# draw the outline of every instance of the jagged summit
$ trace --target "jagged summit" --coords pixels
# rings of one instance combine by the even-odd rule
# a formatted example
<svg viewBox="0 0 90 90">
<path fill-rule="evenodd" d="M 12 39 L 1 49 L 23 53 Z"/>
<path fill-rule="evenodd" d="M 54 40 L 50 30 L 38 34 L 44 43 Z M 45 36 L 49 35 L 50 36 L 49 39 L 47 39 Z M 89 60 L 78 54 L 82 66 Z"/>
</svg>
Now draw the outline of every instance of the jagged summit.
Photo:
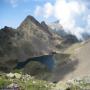
<svg viewBox="0 0 90 90">
<path fill-rule="evenodd" d="M 34 21 L 38 22 L 33 16 L 29 15 L 24 19 L 24 21 L 31 20 L 29 21 Z"/>
<path fill-rule="evenodd" d="M 6 31 L 13 30 L 13 28 L 6 26 L 0 30 Z"/>
<path fill-rule="evenodd" d="M 33 16 L 29 15 L 25 18 L 33 20 L 34 19 L 35 19 Z"/>
<path fill-rule="evenodd" d="M 40 25 L 41 27 L 40 23 L 33 17 L 34 16 L 28 15 L 24 21 L 29 21 L 30 23 L 30 21 L 36 24 L 36 25 Z"/>
<path fill-rule="evenodd" d="M 48 25 L 44 22 L 46 21 L 42 21 L 41 24 L 45 29 L 49 29 Z"/>
<path fill-rule="evenodd" d="M 51 35 L 52 37 L 53 33 L 49 30 L 52 29 L 44 22 L 46 21 L 42 21 L 41 24 L 45 31 Z"/>
<path fill-rule="evenodd" d="M 31 30 L 29 31 L 34 30 L 32 31 L 36 30 L 43 31 L 48 34 L 51 35 L 53 34 L 47 29 L 49 28 L 46 28 L 40 23 L 32 16 L 28 15 L 20 25 L 17 29 L 20 30 L 25 30 L 23 31 L 27 30 Z M 47 27 L 48 27 L 45 23 L 44 25 Z"/>
<path fill-rule="evenodd" d="M 38 26 L 42 28 L 42 25 L 33 17 L 34 16 L 28 15 L 20 25 L 18 28 L 28 28 L 33 26 L 34 24 L 34 28 L 36 26 Z"/>
<path fill-rule="evenodd" d="M 1 40 L 6 39 L 7 39 L 7 38 L 15 35 L 15 32 L 16 30 L 10 27 L 6 26 L 0 30 L 0 37 L 3 39 Z"/>
<path fill-rule="evenodd" d="M 46 21 L 42 21 L 41 23 L 42 25 L 47 23 L 44 22 Z"/>
</svg>

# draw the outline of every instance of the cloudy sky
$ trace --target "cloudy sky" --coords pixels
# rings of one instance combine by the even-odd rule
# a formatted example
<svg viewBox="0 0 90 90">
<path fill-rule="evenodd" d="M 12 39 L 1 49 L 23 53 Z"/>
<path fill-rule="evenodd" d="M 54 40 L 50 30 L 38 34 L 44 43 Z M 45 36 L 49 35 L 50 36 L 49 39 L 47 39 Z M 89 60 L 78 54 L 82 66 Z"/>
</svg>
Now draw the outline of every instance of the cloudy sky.
<svg viewBox="0 0 90 90">
<path fill-rule="evenodd" d="M 80 37 L 80 35 L 79 34 L 83 32 L 88 32 L 89 34 L 90 30 L 90 0 L 0 0 L 0 28 L 4 27 L 5 25 L 10 26 L 16 28 L 22 21 L 27 15 L 31 15 L 35 17 L 36 19 L 40 21 L 45 20 L 47 22 L 52 22 L 56 20 L 57 20 L 61 21 L 59 22 L 64 28 L 65 29 L 68 31 L 66 32 L 70 31 L 70 32 L 75 34 Z"/>
</svg>

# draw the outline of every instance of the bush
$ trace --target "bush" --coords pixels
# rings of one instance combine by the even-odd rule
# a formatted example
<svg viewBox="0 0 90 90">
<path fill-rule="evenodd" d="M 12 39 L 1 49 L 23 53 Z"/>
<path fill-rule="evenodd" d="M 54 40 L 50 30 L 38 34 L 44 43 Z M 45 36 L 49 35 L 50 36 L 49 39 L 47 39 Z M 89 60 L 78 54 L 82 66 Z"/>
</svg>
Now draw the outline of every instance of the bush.
<svg viewBox="0 0 90 90">
<path fill-rule="evenodd" d="M 0 77 L 0 88 L 5 88 L 12 82 L 4 77 Z"/>
</svg>

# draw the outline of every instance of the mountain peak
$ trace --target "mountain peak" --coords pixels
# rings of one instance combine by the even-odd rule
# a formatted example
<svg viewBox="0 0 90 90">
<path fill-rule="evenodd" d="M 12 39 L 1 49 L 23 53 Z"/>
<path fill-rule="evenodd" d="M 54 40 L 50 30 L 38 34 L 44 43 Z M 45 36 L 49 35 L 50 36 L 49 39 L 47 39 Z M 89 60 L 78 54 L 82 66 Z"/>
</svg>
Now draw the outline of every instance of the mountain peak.
<svg viewBox="0 0 90 90">
<path fill-rule="evenodd" d="M 41 25 L 40 24 L 33 16 L 29 15 L 25 18 L 24 22 L 31 22 L 37 25 Z"/>
<path fill-rule="evenodd" d="M 48 29 L 49 28 L 47 24 L 44 22 L 46 21 L 42 21 L 41 24 L 43 27 L 43 28 Z"/>
<path fill-rule="evenodd" d="M 41 24 L 46 24 L 45 21 L 42 21 Z"/>
<path fill-rule="evenodd" d="M 41 26 L 41 25 L 33 16 L 29 15 L 28 15 L 21 24 L 18 28 L 25 28 L 23 27 L 27 28 L 31 26 L 33 24 L 37 26 Z"/>
<path fill-rule="evenodd" d="M 32 21 L 36 19 L 32 16 L 30 15 L 28 15 L 25 20 L 27 20 L 27 19 Z"/>
<path fill-rule="evenodd" d="M 26 31 L 29 30 L 34 30 L 38 28 L 38 30 L 42 30 L 47 33 L 51 35 L 52 35 L 50 31 L 49 32 L 48 27 L 46 23 L 45 22 L 39 23 L 33 16 L 29 15 L 28 15 L 17 29 L 20 30 L 18 29 Z M 47 28 L 46 29 L 46 27 L 47 27 Z"/>
</svg>

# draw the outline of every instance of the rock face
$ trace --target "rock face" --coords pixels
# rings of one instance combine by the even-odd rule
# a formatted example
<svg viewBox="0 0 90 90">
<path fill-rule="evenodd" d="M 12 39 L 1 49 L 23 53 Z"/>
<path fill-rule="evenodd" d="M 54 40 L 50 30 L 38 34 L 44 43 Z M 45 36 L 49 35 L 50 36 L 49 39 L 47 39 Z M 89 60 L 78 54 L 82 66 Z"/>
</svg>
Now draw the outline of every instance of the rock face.
<svg viewBox="0 0 90 90">
<path fill-rule="evenodd" d="M 6 26 L 2 29 L 0 31 L 0 70 L 5 69 L 3 70 L 9 71 L 5 68 L 9 67 L 7 68 L 11 69 L 16 66 L 17 63 L 20 62 L 27 60 L 28 58 L 37 57 L 41 56 L 46 55 L 52 54 L 52 52 L 56 52 L 56 45 L 58 44 L 57 42 L 57 38 L 58 40 L 62 39 L 58 36 L 55 36 L 53 33 L 48 30 L 48 28 L 44 28 L 44 26 L 38 22 L 35 18 L 31 16 L 27 16 L 26 18 L 17 29 L 14 29 Z"/>
<path fill-rule="evenodd" d="M 11 55 L 10 58 L 12 56 L 14 60 L 14 57 L 12 55 L 12 52 L 15 52 L 15 48 L 16 46 L 14 41 L 15 41 L 16 30 L 12 29 L 12 28 L 4 26 L 6 27 L 0 30 L 0 58 L 7 58 L 8 60 L 8 57 L 6 56 Z"/>
<path fill-rule="evenodd" d="M 46 30 L 50 28 L 49 27 L 45 22 L 46 21 L 42 21 L 41 24 L 43 27 L 44 28 L 45 28 Z M 50 32 L 51 31 L 49 31 L 49 32 Z"/>
<path fill-rule="evenodd" d="M 79 41 L 76 37 L 76 36 L 69 34 L 64 37 L 64 41 L 61 43 L 65 44 L 69 44 L 69 45 L 79 42 Z"/>
<path fill-rule="evenodd" d="M 33 56 L 34 57 L 39 56 L 46 55 L 51 53 L 53 48 L 54 48 L 52 44 L 51 43 L 52 33 L 51 33 L 46 29 L 44 29 L 42 25 L 36 20 L 31 16 L 28 16 L 21 24 L 17 29 L 17 30 L 19 34 L 19 38 L 20 36 L 19 40 L 22 46 L 24 46 L 23 49 L 24 47 L 24 52 L 22 53 L 26 52 L 24 53 L 30 57 L 31 56 L 32 57 Z"/>
</svg>

